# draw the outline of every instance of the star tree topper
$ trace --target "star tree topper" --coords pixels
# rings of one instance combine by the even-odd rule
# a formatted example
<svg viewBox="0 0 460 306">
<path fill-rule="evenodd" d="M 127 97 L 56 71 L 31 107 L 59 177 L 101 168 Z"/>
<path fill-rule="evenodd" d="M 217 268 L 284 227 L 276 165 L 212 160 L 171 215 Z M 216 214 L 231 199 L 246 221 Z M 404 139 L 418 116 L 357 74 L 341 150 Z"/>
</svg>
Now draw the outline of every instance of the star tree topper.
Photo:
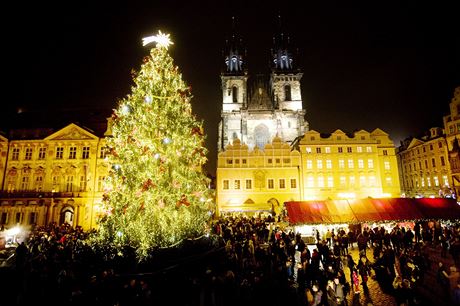
<svg viewBox="0 0 460 306">
<path fill-rule="evenodd" d="M 156 35 L 145 37 L 142 39 L 143 43 L 143 47 L 144 46 L 153 42 L 156 42 L 157 44 L 156 46 L 160 48 L 164 48 L 168 49 L 169 46 L 173 44 L 173 43 L 170 39 L 170 34 L 166 34 L 159 31 L 157 35 Z"/>
</svg>

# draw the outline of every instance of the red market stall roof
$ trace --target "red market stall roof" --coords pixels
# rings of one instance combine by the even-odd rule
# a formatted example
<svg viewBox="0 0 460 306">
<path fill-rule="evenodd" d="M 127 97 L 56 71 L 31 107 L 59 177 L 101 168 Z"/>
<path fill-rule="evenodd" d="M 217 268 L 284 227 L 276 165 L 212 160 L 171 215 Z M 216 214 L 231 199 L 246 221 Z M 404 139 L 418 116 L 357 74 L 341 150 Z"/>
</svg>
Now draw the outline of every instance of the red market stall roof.
<svg viewBox="0 0 460 306">
<path fill-rule="evenodd" d="M 310 224 L 333 223 L 354 223 L 367 222 L 390 221 L 417 220 L 426 219 L 460 219 L 460 207 L 454 199 L 442 198 L 422 198 L 418 199 L 406 198 L 387 198 L 381 199 L 368 198 L 364 199 L 342 200 L 308 201 L 295 201 L 285 202 L 290 224 Z"/>
</svg>

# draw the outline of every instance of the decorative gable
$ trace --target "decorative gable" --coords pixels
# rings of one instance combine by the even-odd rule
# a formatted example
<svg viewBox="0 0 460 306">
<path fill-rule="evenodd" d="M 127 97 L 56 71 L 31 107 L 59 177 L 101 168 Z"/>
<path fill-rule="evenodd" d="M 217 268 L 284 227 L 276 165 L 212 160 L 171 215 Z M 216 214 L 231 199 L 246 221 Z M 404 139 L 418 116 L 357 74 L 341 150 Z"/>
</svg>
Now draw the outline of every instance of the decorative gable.
<svg viewBox="0 0 460 306">
<path fill-rule="evenodd" d="M 96 136 L 84 129 L 73 123 L 45 138 L 45 140 L 96 140 L 99 138 Z"/>
</svg>

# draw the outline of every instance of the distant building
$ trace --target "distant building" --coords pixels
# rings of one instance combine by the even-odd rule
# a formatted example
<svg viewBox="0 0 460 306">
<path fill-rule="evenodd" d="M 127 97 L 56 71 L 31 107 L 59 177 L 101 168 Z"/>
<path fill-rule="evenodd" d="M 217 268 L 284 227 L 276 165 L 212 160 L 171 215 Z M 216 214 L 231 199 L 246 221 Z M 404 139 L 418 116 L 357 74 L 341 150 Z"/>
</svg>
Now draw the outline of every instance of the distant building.
<svg viewBox="0 0 460 306">
<path fill-rule="evenodd" d="M 430 129 L 429 134 L 419 137 L 411 137 L 404 140 L 398 150 L 398 160 L 400 171 L 403 193 L 409 197 L 452 197 L 456 198 L 460 191 L 460 151 L 458 142 L 460 138 L 460 87 L 457 87 L 454 92 L 454 96 L 450 104 L 450 114 L 443 117 L 443 129 L 435 127 Z"/>
</svg>

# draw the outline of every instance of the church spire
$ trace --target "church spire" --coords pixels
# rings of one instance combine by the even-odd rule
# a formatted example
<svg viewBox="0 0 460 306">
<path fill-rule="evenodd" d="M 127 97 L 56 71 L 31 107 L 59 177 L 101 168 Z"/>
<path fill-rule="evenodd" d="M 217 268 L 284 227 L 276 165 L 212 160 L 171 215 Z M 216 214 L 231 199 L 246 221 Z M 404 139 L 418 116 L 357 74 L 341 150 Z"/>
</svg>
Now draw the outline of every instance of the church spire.
<svg viewBox="0 0 460 306">
<path fill-rule="evenodd" d="M 236 24 L 235 17 L 232 17 L 232 35 L 230 40 L 226 40 L 226 45 L 224 50 L 225 70 L 224 74 L 239 75 L 244 75 L 243 58 L 244 49 L 242 39 L 237 35 L 236 30 Z"/>
<path fill-rule="evenodd" d="M 290 72 L 294 71 L 294 60 L 290 44 L 290 40 L 289 36 L 285 34 L 282 27 L 281 17 L 279 14 L 278 19 L 278 28 L 277 32 L 273 38 L 272 61 L 272 70 L 282 72 Z"/>
</svg>

